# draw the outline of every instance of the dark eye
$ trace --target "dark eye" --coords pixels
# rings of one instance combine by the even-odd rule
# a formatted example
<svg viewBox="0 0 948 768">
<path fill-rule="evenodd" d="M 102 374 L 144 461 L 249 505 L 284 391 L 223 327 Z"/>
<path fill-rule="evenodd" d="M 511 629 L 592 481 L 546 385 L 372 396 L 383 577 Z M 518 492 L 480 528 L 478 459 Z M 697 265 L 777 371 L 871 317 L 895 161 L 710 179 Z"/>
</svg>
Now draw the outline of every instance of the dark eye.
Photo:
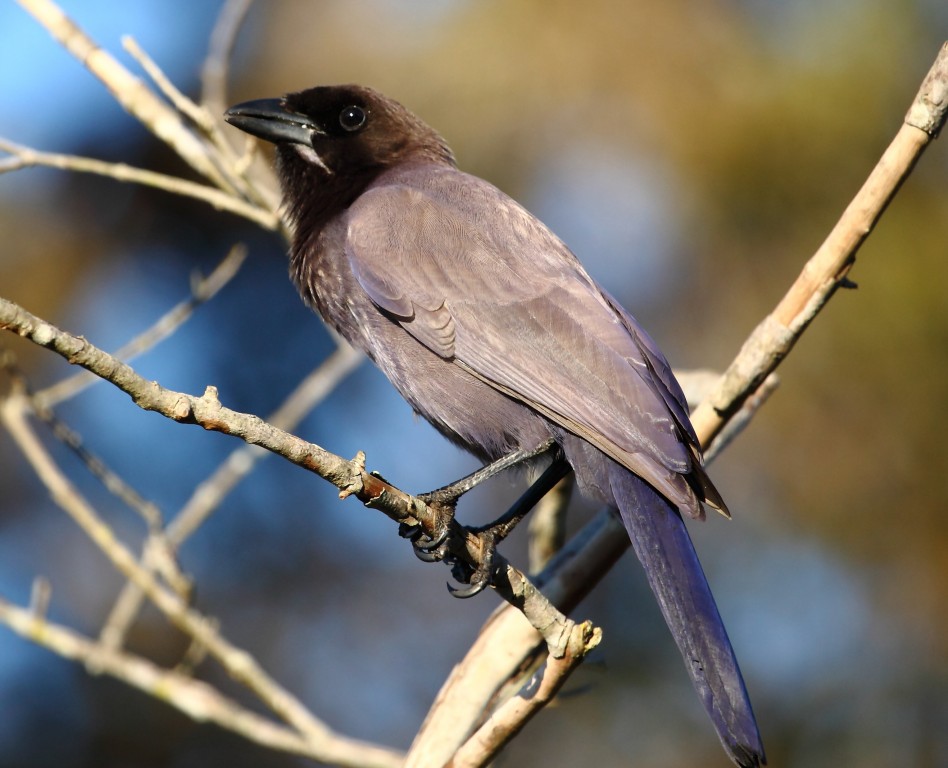
<svg viewBox="0 0 948 768">
<path fill-rule="evenodd" d="M 356 131 L 363 127 L 366 121 L 366 114 L 362 108 L 353 105 L 344 108 L 339 115 L 339 122 L 341 126 L 345 131 L 352 132 Z"/>
</svg>

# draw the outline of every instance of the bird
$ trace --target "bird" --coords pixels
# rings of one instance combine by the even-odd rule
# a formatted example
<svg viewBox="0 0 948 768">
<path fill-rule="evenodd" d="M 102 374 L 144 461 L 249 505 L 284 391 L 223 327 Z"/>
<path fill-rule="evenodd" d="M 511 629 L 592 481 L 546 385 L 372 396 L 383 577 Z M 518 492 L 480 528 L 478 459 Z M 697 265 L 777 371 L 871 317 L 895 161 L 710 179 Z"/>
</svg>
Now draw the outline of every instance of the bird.
<svg viewBox="0 0 948 768">
<path fill-rule="evenodd" d="M 491 183 L 460 170 L 450 147 L 437 131 L 398 102 L 367 86 L 334 84 L 237 104 L 225 112 L 226 122 L 274 145 L 284 208 L 291 224 L 290 274 L 306 304 L 377 365 L 413 409 L 450 440 L 486 462 L 554 442 L 572 469 L 581 492 L 617 510 L 702 702 L 730 759 L 743 768 L 766 764 L 764 748 L 737 660 L 682 517 L 704 518 L 704 504 L 728 514 L 727 507 L 706 472 L 683 392 L 661 350 L 633 316 L 589 276 L 575 255 L 545 224 Z"/>
</svg>

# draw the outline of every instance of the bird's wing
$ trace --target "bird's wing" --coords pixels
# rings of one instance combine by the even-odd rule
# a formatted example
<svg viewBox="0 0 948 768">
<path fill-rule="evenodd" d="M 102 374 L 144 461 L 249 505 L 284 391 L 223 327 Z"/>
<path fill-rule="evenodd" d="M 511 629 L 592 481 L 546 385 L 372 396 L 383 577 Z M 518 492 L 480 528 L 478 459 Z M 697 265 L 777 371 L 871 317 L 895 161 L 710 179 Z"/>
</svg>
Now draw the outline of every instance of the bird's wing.
<svg viewBox="0 0 948 768">
<path fill-rule="evenodd" d="M 696 439 L 687 416 L 685 399 L 663 355 L 639 325 L 591 280 L 568 249 L 538 220 L 497 189 L 476 178 L 453 171 L 434 185 L 389 184 L 366 191 L 349 209 L 347 254 L 356 277 L 374 303 L 429 349 L 581 437 L 644 478 L 676 504 L 695 515 L 701 510 L 681 478 L 700 471 Z"/>
</svg>

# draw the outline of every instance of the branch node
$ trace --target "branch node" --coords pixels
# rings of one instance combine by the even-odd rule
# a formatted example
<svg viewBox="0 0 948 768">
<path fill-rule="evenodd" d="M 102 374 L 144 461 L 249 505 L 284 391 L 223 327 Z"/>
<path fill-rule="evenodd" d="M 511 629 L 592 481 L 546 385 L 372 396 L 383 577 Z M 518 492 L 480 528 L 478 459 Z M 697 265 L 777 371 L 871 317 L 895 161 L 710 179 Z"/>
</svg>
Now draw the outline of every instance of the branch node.
<svg viewBox="0 0 948 768">
<path fill-rule="evenodd" d="M 853 290 L 858 288 L 858 283 L 844 276 L 838 279 L 837 283 L 840 288 Z"/>
<path fill-rule="evenodd" d="M 345 486 L 341 488 L 338 494 L 339 499 L 343 500 L 353 495 L 358 496 L 364 491 L 364 485 L 359 474 L 354 472 Z M 376 496 L 364 502 L 365 506 L 370 507 L 375 506 L 382 502 L 386 492 L 384 487 L 381 492 Z"/>
<path fill-rule="evenodd" d="M 220 402 L 218 388 L 212 385 L 206 387 L 204 394 L 201 397 L 202 402 L 206 404 L 209 407 L 218 410 L 220 410 L 222 406 Z"/>
<path fill-rule="evenodd" d="M 171 416 L 176 422 L 182 422 L 193 420 L 193 412 L 191 407 L 190 400 L 186 397 L 179 397 L 172 407 Z"/>
<path fill-rule="evenodd" d="M 349 463 L 349 475 L 345 485 L 341 487 L 338 495 L 340 499 L 345 499 L 352 495 L 359 496 L 365 492 L 365 484 L 363 479 L 366 467 L 366 457 L 364 452 L 359 450 L 355 456 Z M 379 502 L 385 494 L 384 487 L 379 494 L 364 502 L 366 506 L 370 507 Z"/>
<path fill-rule="evenodd" d="M 933 138 L 937 137 L 948 113 L 948 42 L 946 42 L 924 80 L 913 103 L 909 109 L 904 120 L 906 124 L 923 131 Z"/>
<path fill-rule="evenodd" d="M 579 648 L 576 649 L 583 657 L 593 650 L 601 643 L 602 637 L 602 629 L 589 621 L 585 621 L 575 627 L 571 640 L 571 651 L 573 642 L 579 643 Z"/>
<path fill-rule="evenodd" d="M 55 331 L 53 327 L 45 323 L 40 323 L 33 332 L 32 337 L 35 343 L 44 347 L 46 347 L 53 343 L 55 336 Z"/>
</svg>

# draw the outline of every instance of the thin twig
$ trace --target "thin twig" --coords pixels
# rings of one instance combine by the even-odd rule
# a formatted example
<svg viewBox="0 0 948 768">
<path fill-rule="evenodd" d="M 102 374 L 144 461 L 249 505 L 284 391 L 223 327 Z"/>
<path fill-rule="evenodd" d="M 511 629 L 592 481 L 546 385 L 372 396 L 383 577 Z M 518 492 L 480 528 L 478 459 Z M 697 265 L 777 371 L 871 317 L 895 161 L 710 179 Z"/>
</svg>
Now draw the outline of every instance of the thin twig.
<svg viewBox="0 0 948 768">
<path fill-rule="evenodd" d="M 133 75 L 110 54 L 96 43 L 51 0 L 17 0 L 59 43 L 103 83 L 120 105 L 160 139 L 170 145 L 188 164 L 223 190 L 234 192 L 233 188 L 221 174 L 209 155 L 206 146 L 183 122 L 179 114 L 163 102 L 138 78 Z"/>
<path fill-rule="evenodd" d="M 13 396 L 0 403 L 0 418 L 39 478 L 49 490 L 53 499 L 80 527 L 124 577 L 134 582 L 172 623 L 206 648 L 234 679 L 248 687 L 274 712 L 297 730 L 314 751 L 319 751 L 322 761 L 362 767 L 377 752 L 381 765 L 390 766 L 392 754 L 389 750 L 353 742 L 336 734 L 267 674 L 250 654 L 227 641 L 216 629 L 213 623 L 186 605 L 178 595 L 163 588 L 149 571 L 141 567 L 132 554 L 55 464 L 28 423 L 25 414 L 28 409 Z"/>
<path fill-rule="evenodd" d="M 899 131 L 859 191 L 819 249 L 805 265 L 799 276 L 772 312 L 754 330 L 722 378 L 718 387 L 693 414 L 692 420 L 702 444 L 708 445 L 745 400 L 783 360 L 806 329 L 842 283 L 855 261 L 857 251 L 871 231 L 925 149 L 943 125 L 948 111 L 948 43 L 945 43 L 923 83 Z"/>
<path fill-rule="evenodd" d="M 266 454 L 255 446 L 242 446 L 233 453 L 207 481 L 199 485 L 176 517 L 168 525 L 168 536 L 175 546 L 180 546 L 204 521 L 210 512 L 217 507 L 229 491 L 249 472 L 256 460 Z M 276 427 L 288 431 L 292 429 L 346 377 L 366 359 L 362 353 L 344 342 L 328 358 L 302 380 L 276 411 L 267 417 L 266 421 Z"/>
<path fill-rule="evenodd" d="M 243 245 L 235 245 L 207 276 L 195 276 L 191 282 L 191 295 L 168 311 L 147 329 L 130 340 L 111 355 L 116 358 L 126 362 L 149 350 L 172 335 L 178 328 L 190 318 L 195 310 L 215 296 L 236 275 L 246 259 L 247 251 Z M 86 371 L 81 371 L 35 393 L 33 397 L 38 409 L 52 407 L 76 395 L 100 378 Z"/>
<path fill-rule="evenodd" d="M 258 446 L 244 445 L 233 451 L 204 482 L 200 483 L 165 532 L 170 547 L 175 551 L 200 526 L 225 498 L 268 452 Z M 291 430 L 346 376 L 364 359 L 363 355 L 344 342 L 336 351 L 302 381 L 267 421 L 280 429 Z M 143 592 L 132 582 L 126 582 L 100 633 L 100 640 L 107 647 L 116 648 L 121 645 L 143 602 Z M 147 555 L 143 560 L 143 567 L 150 568 L 154 565 Z"/>
<path fill-rule="evenodd" d="M 0 598 L 0 621 L 20 636 L 48 649 L 60 656 L 86 665 L 89 669 L 106 674 L 169 704 L 196 721 L 214 723 L 265 747 L 302 755 L 318 760 L 326 760 L 326 754 L 289 728 L 262 717 L 221 694 L 213 686 L 180 673 L 162 668 L 142 657 L 124 652 L 104 649 L 93 641 L 66 627 L 50 622 L 37 612 L 20 608 Z M 398 768 L 402 758 L 397 752 L 354 740 L 345 740 L 360 759 L 349 763 L 354 766 L 374 765 L 378 768 Z"/>
<path fill-rule="evenodd" d="M 0 138 L 0 150 L 13 154 L 13 159 L 0 165 L 0 173 L 13 171 L 32 166 L 42 166 L 77 172 L 89 173 L 109 177 L 121 182 L 137 183 L 206 202 L 216 209 L 233 213 L 248 219 L 268 230 L 276 230 L 282 226 L 278 215 L 271 210 L 247 202 L 233 195 L 203 184 L 193 182 L 181 178 L 130 166 L 123 163 L 114 163 L 73 155 L 44 152 Z"/>
<path fill-rule="evenodd" d="M 84 446 L 81 436 L 58 418 L 51 409 L 36 405 L 35 395 L 31 391 L 26 377 L 15 364 L 11 354 L 0 355 L 0 367 L 11 377 L 12 387 L 2 407 L 32 414 L 49 428 L 54 437 L 74 453 L 92 475 L 100 481 L 106 489 L 139 515 L 145 522 L 151 538 L 155 539 L 156 549 L 164 540 L 162 516 L 157 506 L 143 498 L 99 457 Z M 175 561 L 167 555 L 161 558 L 155 556 L 156 564 L 166 581 L 181 594 L 190 590 L 190 582 L 180 571 Z M 167 545 L 162 545 L 163 550 L 167 553 Z"/>
<path fill-rule="evenodd" d="M 201 100 L 208 110 L 217 113 L 222 113 L 227 105 L 227 79 L 229 64 L 238 34 L 254 0 L 228 0 L 222 6 L 211 34 L 208 53 L 205 59 L 201 72 L 202 91 Z"/>
<path fill-rule="evenodd" d="M 211 34 L 208 53 L 201 71 L 202 91 L 201 102 L 209 113 L 216 116 L 222 115 L 228 105 L 227 96 L 227 76 L 230 59 L 239 31 L 254 0 L 227 0 L 222 6 Z M 236 154 L 217 129 L 210 134 L 215 143 L 229 157 L 236 157 L 233 166 L 234 172 L 247 182 L 253 194 L 253 199 L 268 210 L 276 210 L 280 202 L 279 186 L 272 163 L 254 162 L 259 156 L 256 150 L 259 144 L 250 137 L 242 137 L 243 152 Z M 226 152 L 220 142 L 227 146 Z"/>
<path fill-rule="evenodd" d="M 161 93 L 171 102 L 172 106 L 206 133 L 212 130 L 215 123 L 206 110 L 194 102 L 179 90 L 164 73 L 154 60 L 143 50 L 132 36 L 126 34 L 122 39 L 122 46 L 143 69 Z"/>
<path fill-rule="evenodd" d="M 427 532 L 436 529 L 437 514 L 423 502 L 366 471 L 364 454 L 348 461 L 263 421 L 258 417 L 224 408 L 218 400 L 216 388 L 209 386 L 201 398 L 167 389 L 138 375 L 130 366 L 117 360 L 84 339 L 64 332 L 7 300 L 0 298 L 0 328 L 13 331 L 108 380 L 131 397 L 138 407 L 161 414 L 178 422 L 196 424 L 208 429 L 239 437 L 250 444 L 261 446 L 322 477 L 338 487 L 341 499 L 353 495 L 367 505 L 380 511 L 396 522 L 422 525 Z M 530 582 L 528 578 L 510 565 L 500 554 L 494 558 L 497 569 L 508 575 L 510 585 L 496 584 L 497 592 L 525 614 L 547 641 L 552 653 L 557 654 L 573 623 L 559 612 Z M 476 567 L 484 561 L 483 541 L 452 521 L 452 554 Z M 145 573 L 149 585 L 154 583 L 150 575 L 133 561 L 137 582 L 154 602 L 155 596 L 142 586 L 140 573 Z"/>
<path fill-rule="evenodd" d="M 210 153 L 220 171 L 226 178 L 228 183 L 238 190 L 242 194 L 268 210 L 275 209 L 276 200 L 271 196 L 257 194 L 255 186 L 242 175 L 238 156 L 221 132 L 222 121 L 219 112 L 217 116 L 212 115 L 205 106 L 197 104 L 180 91 L 170 80 L 156 63 L 138 44 L 132 36 L 126 36 L 122 38 L 123 47 L 139 63 L 158 89 L 182 115 L 195 125 L 204 136 L 208 138 L 215 149 L 217 153 Z"/>
<path fill-rule="evenodd" d="M 91 475 L 100 481 L 107 491 L 140 516 L 152 533 L 160 531 L 162 527 L 162 515 L 157 505 L 145 499 L 113 470 L 97 455 L 85 446 L 81 436 L 61 420 L 48 408 L 36 408 L 34 400 L 27 395 L 29 406 L 38 419 L 47 425 L 58 440 L 72 451 L 85 466 Z"/>
</svg>

